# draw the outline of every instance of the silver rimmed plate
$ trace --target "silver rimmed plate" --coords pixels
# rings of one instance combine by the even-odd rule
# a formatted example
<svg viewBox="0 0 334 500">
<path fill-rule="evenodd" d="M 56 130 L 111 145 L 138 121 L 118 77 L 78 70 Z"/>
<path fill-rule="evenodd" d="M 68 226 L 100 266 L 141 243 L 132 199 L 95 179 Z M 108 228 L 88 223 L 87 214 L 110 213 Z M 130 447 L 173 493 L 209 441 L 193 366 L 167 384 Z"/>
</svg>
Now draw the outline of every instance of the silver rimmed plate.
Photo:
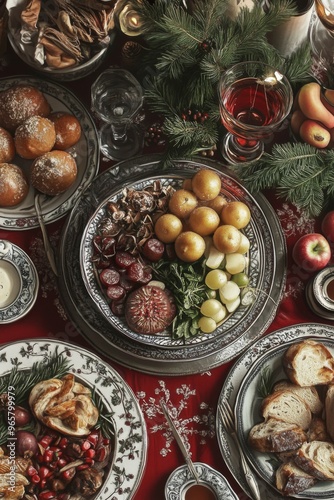
<svg viewBox="0 0 334 500">
<path fill-rule="evenodd" d="M 107 212 L 106 207 L 112 202 L 116 204 L 123 195 L 124 187 L 117 186 L 116 190 L 112 190 L 107 199 L 102 202 L 89 220 L 82 236 L 80 254 L 80 262 L 83 278 L 87 291 L 95 305 L 112 327 L 138 342 L 162 348 L 173 348 L 186 345 L 188 347 L 192 345 L 214 341 L 220 336 L 223 344 L 227 345 L 235 340 L 243 331 L 248 329 L 254 322 L 266 303 L 271 292 L 272 282 L 268 277 L 273 275 L 276 265 L 275 261 L 276 255 L 275 250 L 272 245 L 271 233 L 267 218 L 253 197 L 232 178 L 225 173 L 219 171 L 213 166 L 214 170 L 219 173 L 222 183 L 222 195 L 231 201 L 242 200 L 246 202 L 252 213 L 251 221 L 243 231 L 246 235 L 250 242 L 248 273 L 250 278 L 250 286 L 256 290 L 261 290 L 261 293 L 256 295 L 256 301 L 250 306 L 241 306 L 216 330 L 212 333 L 198 334 L 186 339 L 173 339 L 170 331 L 166 331 L 156 335 L 140 334 L 129 329 L 124 318 L 115 316 L 111 310 L 109 302 L 97 279 L 97 271 L 93 262 L 94 248 L 93 241 Z M 131 183 L 131 189 L 138 190 L 145 190 L 153 185 L 154 181 L 160 181 L 162 188 L 170 186 L 181 188 L 183 180 L 193 174 L 198 167 L 194 166 L 192 171 L 179 169 L 177 173 L 171 170 L 166 171 L 162 178 L 161 173 L 147 176 L 142 175 L 140 181 Z"/>
<path fill-rule="evenodd" d="M 15 368 L 28 371 L 36 363 L 48 363 L 55 354 L 65 357 L 69 365 L 69 373 L 73 373 L 78 380 L 100 396 L 107 413 L 112 420 L 115 433 L 114 451 L 109 472 L 99 492 L 94 496 L 94 500 L 130 500 L 140 484 L 146 464 L 147 438 L 145 422 L 139 405 L 131 389 L 115 370 L 96 355 L 76 345 L 56 340 L 44 339 L 21 341 L 0 346 L 1 368 L 2 377 Z M 10 390 L 15 392 L 15 387 Z"/>
<path fill-rule="evenodd" d="M 226 479 L 223 475 L 206 464 L 199 462 L 193 463 L 200 481 L 199 485 L 205 487 L 214 494 L 216 499 L 233 500 L 237 500 L 238 498 L 234 492 Z M 195 487 L 196 483 L 187 465 L 183 465 L 173 471 L 167 480 L 165 487 L 165 500 L 184 500 L 186 493 L 191 487 Z M 197 497 L 200 498 L 199 493 Z"/>
<path fill-rule="evenodd" d="M 274 381 L 284 377 L 281 365 L 282 355 L 290 344 L 306 339 L 312 339 L 325 344 L 334 354 L 334 327 L 314 323 L 294 325 L 284 328 L 265 336 L 252 345 L 238 360 L 233 366 L 226 378 L 219 397 L 218 405 L 223 401 L 228 401 L 232 407 L 236 405 L 236 417 L 238 421 L 238 436 L 251 466 L 257 474 L 261 497 L 270 500 L 282 499 L 282 495 L 274 488 L 274 465 L 270 460 L 269 454 L 261 454 L 250 450 L 246 442 L 248 433 L 252 425 L 261 421 L 259 406 L 261 401 L 259 395 L 254 393 L 256 387 L 259 381 L 263 368 L 268 367 L 272 372 Z M 231 473 L 245 492 L 251 496 L 249 489 L 240 469 L 240 457 L 233 440 L 224 428 L 217 413 L 217 436 L 221 453 Z M 333 482 L 321 482 L 295 497 L 300 498 L 321 498 L 329 500 L 334 497 Z"/>
<path fill-rule="evenodd" d="M 39 286 L 39 278 L 35 266 L 28 255 L 19 247 L 6 240 L 0 240 L 0 324 L 13 322 L 25 316 L 31 309 L 36 302 Z"/>
<path fill-rule="evenodd" d="M 253 208 L 253 218 L 262 222 L 251 226 L 253 240 L 257 242 L 260 248 L 251 250 L 259 258 L 250 257 L 256 278 L 256 282 L 261 288 L 254 303 L 243 312 L 243 317 L 226 323 L 224 333 L 209 338 L 204 341 L 200 338 L 191 344 L 178 343 L 171 345 L 147 344 L 120 334 L 119 329 L 111 325 L 96 306 L 87 291 L 81 275 L 80 260 L 81 237 L 90 219 L 103 200 L 120 189 L 141 182 L 145 179 L 161 178 L 160 156 L 150 156 L 133 159 L 119 164 L 97 176 L 78 201 L 71 213 L 63 231 L 60 250 L 60 288 L 66 309 L 83 334 L 95 347 L 122 364 L 150 373 L 176 375 L 202 372 L 219 365 L 235 357 L 264 332 L 273 319 L 285 284 L 286 254 L 285 241 L 281 227 L 274 211 L 266 199 L 261 194 L 253 198 L 230 172 L 218 163 L 207 160 L 189 161 L 183 160 L 175 161 L 172 174 L 162 174 L 168 178 L 174 177 L 178 179 L 191 176 L 197 170 L 204 167 L 213 168 L 223 176 L 223 185 L 237 198 L 244 198 Z"/>
<path fill-rule="evenodd" d="M 278 346 L 272 348 L 261 357 L 249 369 L 239 389 L 235 405 L 235 411 L 239 440 L 246 456 L 256 472 L 261 476 L 261 478 L 273 487 L 275 484 L 275 472 L 280 462 L 273 460 L 274 455 L 269 453 L 263 453 L 257 452 L 247 444 L 247 440 L 250 429 L 256 424 L 262 422 L 261 411 L 261 405 L 262 399 L 259 395 L 261 385 L 261 381 L 267 372 L 273 385 L 277 381 L 288 378 L 283 369 L 282 361 L 284 354 L 290 345 L 296 341 Z M 298 498 L 307 498 L 311 499 L 315 498 L 330 499 L 334 499 L 334 483 L 331 481 L 320 481 L 314 486 L 295 496 Z M 334 340 L 320 339 L 320 342 L 324 345 L 334 354 Z M 319 341 L 319 337 L 312 337 L 312 340 Z"/>
<path fill-rule="evenodd" d="M 89 184 L 98 171 L 100 157 L 99 152 L 97 131 L 92 118 L 85 107 L 73 93 L 58 83 L 23 75 L 19 76 L 0 79 L 0 91 L 5 90 L 16 84 L 21 83 L 34 86 L 43 92 L 53 111 L 64 111 L 72 114 L 78 118 L 82 128 L 82 134 L 79 142 L 68 151 L 76 158 L 78 173 L 76 181 L 66 192 L 54 197 L 43 195 L 39 196 L 43 218 L 46 225 L 64 216 L 72 207 L 82 192 Z M 40 226 L 34 208 L 34 191 L 31 187 L 28 195 L 20 204 L 14 207 L 2 207 L 0 215 L 0 227 L 16 230 L 25 230 Z M 31 160 L 24 160 L 16 155 L 12 163 L 17 163 L 28 175 Z"/>
</svg>

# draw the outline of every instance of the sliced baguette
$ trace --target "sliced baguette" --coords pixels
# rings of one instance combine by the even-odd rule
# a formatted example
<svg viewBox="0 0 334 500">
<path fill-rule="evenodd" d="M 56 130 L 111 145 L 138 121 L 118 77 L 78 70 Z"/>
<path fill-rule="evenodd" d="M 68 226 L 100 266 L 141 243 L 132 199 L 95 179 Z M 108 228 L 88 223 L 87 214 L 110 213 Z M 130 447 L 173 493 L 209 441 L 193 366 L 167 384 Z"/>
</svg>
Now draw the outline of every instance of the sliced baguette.
<svg viewBox="0 0 334 500">
<path fill-rule="evenodd" d="M 312 418 L 311 410 L 306 402 L 296 394 L 289 390 L 280 390 L 272 393 L 265 398 L 262 403 L 262 414 L 265 420 L 273 418 L 289 423 L 298 425 L 300 427 L 305 431 L 309 428 Z"/>
<path fill-rule="evenodd" d="M 311 487 L 316 483 L 316 479 L 311 475 L 307 473 L 292 462 L 283 463 L 277 470 L 275 475 L 277 489 L 285 496 L 295 495 Z"/>
<path fill-rule="evenodd" d="M 311 441 L 313 442 L 303 444 L 296 455 L 295 459 L 295 463 L 306 472 L 311 475 L 320 480 L 334 480 L 334 444 L 330 442 L 316 441 Z"/>
<path fill-rule="evenodd" d="M 325 399 L 325 412 L 326 428 L 331 440 L 334 441 L 334 387 L 333 385 L 328 387 Z"/>
<path fill-rule="evenodd" d="M 290 381 L 302 387 L 309 386 L 328 384 L 332 382 L 334 378 L 334 359 L 331 353 L 323 344 L 310 340 L 304 340 L 304 341 L 291 345 L 284 354 L 283 359 L 283 366 Z"/>
<path fill-rule="evenodd" d="M 328 433 L 327 430 L 325 421 L 322 418 L 318 417 L 314 417 L 311 422 L 310 426 L 307 432 L 309 442 L 314 441 L 331 441 L 331 438 Z"/>
<path fill-rule="evenodd" d="M 312 413 L 316 415 L 321 413 L 323 409 L 323 404 L 320 398 L 316 387 L 312 386 L 308 386 L 302 387 L 298 385 L 294 384 L 287 380 L 281 380 L 276 383 L 273 388 L 274 391 L 282 390 L 287 389 L 295 393 L 300 397 L 306 401 L 309 406 Z"/>
<path fill-rule="evenodd" d="M 307 435 L 298 425 L 285 422 L 270 417 L 269 419 L 253 426 L 249 433 L 248 440 L 250 446 L 260 452 L 270 452 L 277 453 L 285 451 L 298 449 L 307 439 Z"/>
</svg>

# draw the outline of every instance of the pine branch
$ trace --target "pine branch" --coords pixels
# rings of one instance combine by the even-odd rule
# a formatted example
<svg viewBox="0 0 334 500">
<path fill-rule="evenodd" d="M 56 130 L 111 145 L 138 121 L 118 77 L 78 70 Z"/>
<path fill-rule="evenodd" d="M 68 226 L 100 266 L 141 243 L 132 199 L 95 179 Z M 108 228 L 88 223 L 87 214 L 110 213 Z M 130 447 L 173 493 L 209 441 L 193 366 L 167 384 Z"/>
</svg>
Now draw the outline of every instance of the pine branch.
<svg viewBox="0 0 334 500">
<path fill-rule="evenodd" d="M 179 147 L 188 147 L 192 144 L 201 144 L 201 146 L 196 148 L 195 153 L 213 146 L 218 140 L 216 124 L 207 120 L 205 126 L 195 121 L 193 122 L 183 120 L 177 117 L 174 120 L 166 119 L 164 123 L 164 131 L 169 135 L 172 146 Z"/>
</svg>

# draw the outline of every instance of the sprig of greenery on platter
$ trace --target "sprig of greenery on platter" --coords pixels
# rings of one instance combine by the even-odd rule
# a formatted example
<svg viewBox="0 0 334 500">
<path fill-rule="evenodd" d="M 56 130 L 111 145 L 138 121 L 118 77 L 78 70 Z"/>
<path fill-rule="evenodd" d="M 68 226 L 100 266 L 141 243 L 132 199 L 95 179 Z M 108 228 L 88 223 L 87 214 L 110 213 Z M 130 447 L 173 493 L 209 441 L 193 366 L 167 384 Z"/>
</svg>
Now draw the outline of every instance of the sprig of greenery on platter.
<svg viewBox="0 0 334 500">
<path fill-rule="evenodd" d="M 152 264 L 155 277 L 168 284 L 168 288 L 173 294 L 176 304 L 178 312 L 172 323 L 172 335 L 174 339 L 186 339 L 199 333 L 197 321 L 200 313 L 200 306 L 207 297 L 206 292 L 206 287 L 204 282 L 205 266 L 201 260 L 191 264 L 177 261 L 171 263 L 169 260 L 160 259 L 157 263 Z"/>
<path fill-rule="evenodd" d="M 234 21 L 228 15 L 229 0 L 196 0 L 190 12 L 184 8 L 179 0 L 157 0 L 152 4 L 147 0 L 143 0 L 138 7 L 146 29 L 144 33 L 145 49 L 140 76 L 144 85 L 146 101 L 152 112 L 164 116 L 163 132 L 167 137 L 167 149 L 163 162 L 163 166 L 170 167 L 174 158 L 189 158 L 216 145 L 220 136 L 224 131 L 219 118 L 219 111 L 217 85 L 223 71 L 234 64 L 246 60 L 261 60 L 282 69 L 296 91 L 302 84 L 310 81 L 311 55 L 309 44 L 305 43 L 287 58 L 282 57 L 279 53 L 267 40 L 266 35 L 275 27 L 288 19 L 296 12 L 290 0 L 276 0 L 268 13 L 264 13 L 261 0 L 254 0 L 253 10 L 243 8 Z M 208 114 L 208 118 L 203 122 L 186 121 L 182 118 L 184 111 L 189 109 L 197 109 Z"/>
<path fill-rule="evenodd" d="M 254 193 L 266 189 L 275 188 L 279 196 L 289 200 L 302 211 L 311 216 L 318 216 L 324 208 L 332 208 L 334 203 L 334 149 L 323 150 L 301 143 L 274 145 L 271 153 L 265 153 L 258 161 L 245 164 L 238 164 L 234 168 L 249 190 Z"/>
<path fill-rule="evenodd" d="M 94 428 L 101 430 L 103 436 L 110 439 L 115 436 L 115 431 L 112 419 L 112 413 L 105 414 L 105 405 L 100 395 L 94 390 L 92 394 L 92 398 L 97 409 L 98 409 L 99 415 L 98 421 Z"/>
<path fill-rule="evenodd" d="M 261 371 L 260 382 L 258 387 L 257 388 L 258 395 L 262 398 L 264 398 L 269 395 L 272 391 L 273 383 L 273 374 L 270 368 L 271 367 L 265 366 Z"/>
</svg>

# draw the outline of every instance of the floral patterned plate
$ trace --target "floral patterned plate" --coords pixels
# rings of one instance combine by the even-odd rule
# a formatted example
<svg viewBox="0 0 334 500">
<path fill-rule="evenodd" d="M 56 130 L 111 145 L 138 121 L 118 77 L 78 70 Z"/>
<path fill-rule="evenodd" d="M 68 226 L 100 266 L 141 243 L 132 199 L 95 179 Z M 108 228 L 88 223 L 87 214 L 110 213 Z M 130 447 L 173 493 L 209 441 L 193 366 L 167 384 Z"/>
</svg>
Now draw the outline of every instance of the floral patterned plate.
<svg viewBox="0 0 334 500">
<path fill-rule="evenodd" d="M 252 395 L 247 399 L 246 406 L 243 410 L 239 407 L 242 400 L 238 399 L 238 394 L 243 381 L 250 371 L 255 375 L 255 367 L 261 369 L 263 361 L 274 362 L 273 368 L 277 367 L 276 353 L 280 353 L 293 343 L 309 338 L 325 344 L 334 348 L 334 327 L 315 323 L 299 324 L 283 328 L 263 337 L 252 345 L 238 360 L 233 366 L 226 378 L 219 396 L 218 405 L 223 404 L 223 400 L 229 402 L 232 408 L 237 402 L 237 419 L 241 412 L 248 412 L 247 405 L 249 405 L 249 412 L 256 411 L 258 401 Z M 243 490 L 251 497 L 251 493 L 240 468 L 240 456 L 231 435 L 224 428 L 217 412 L 216 425 L 217 437 L 221 453 L 230 471 Z M 248 449 L 247 457 L 251 466 L 255 467 L 261 496 L 267 500 L 277 500 L 282 499 L 282 495 L 273 487 L 272 478 L 272 463 L 257 459 L 255 465 Z M 298 498 L 314 498 L 333 499 L 333 490 L 329 492 L 320 483 L 312 488 L 296 496 Z M 238 426 L 243 430 L 239 434 L 240 441 L 246 450 L 244 431 L 244 423 L 238 422 Z M 264 474 L 267 480 L 263 480 Z M 279 376 L 279 372 L 274 374 Z M 262 470 L 258 471 L 260 466 Z"/>
<path fill-rule="evenodd" d="M 238 498 L 231 488 L 225 477 L 205 463 L 197 462 L 193 463 L 200 481 L 199 484 L 205 486 L 214 493 L 217 499 L 232 500 L 237 500 Z M 187 465 L 183 465 L 172 472 L 167 481 L 165 487 L 165 496 L 166 500 L 184 500 L 186 492 L 192 486 L 196 485 L 192 474 Z"/>
<path fill-rule="evenodd" d="M 131 389 L 114 369 L 94 354 L 79 346 L 57 340 L 44 339 L 32 340 L 14 342 L 0 346 L 1 371 L 2 375 L 6 375 L 14 368 L 21 370 L 28 370 L 36 363 L 48 363 L 55 354 L 63 355 L 69 364 L 69 372 L 73 373 L 77 379 L 99 395 L 102 400 L 107 413 L 112 420 L 115 433 L 114 453 L 110 470 L 99 492 L 94 496 L 94 500 L 129 500 L 137 489 L 141 481 L 146 462 L 147 438 L 145 422 L 139 405 Z M 10 390 L 15 394 L 15 387 Z"/>
<path fill-rule="evenodd" d="M 6 240 L 0 240 L 0 324 L 13 322 L 25 316 L 31 309 L 36 302 L 39 286 L 39 278 L 35 266 L 27 254 L 19 247 Z"/>
<path fill-rule="evenodd" d="M 97 131 L 93 120 L 85 107 L 71 91 L 57 83 L 24 75 L 0 79 L 0 92 L 23 81 L 25 85 L 33 85 L 43 92 L 53 111 L 64 111 L 75 115 L 80 122 L 82 129 L 82 134 L 78 143 L 68 150 L 76 159 L 78 170 L 77 178 L 73 185 L 65 192 L 55 197 L 40 195 L 41 210 L 45 224 L 50 223 L 64 216 L 72 207 L 84 189 L 91 181 L 98 171 L 100 156 L 99 152 Z M 39 226 L 34 204 L 34 190 L 32 186 L 27 196 L 18 206 L 2 208 L 0 215 L 0 227 L 15 230 L 26 230 Z M 16 155 L 13 162 L 20 166 L 27 174 L 32 160 L 24 160 Z"/>
</svg>

